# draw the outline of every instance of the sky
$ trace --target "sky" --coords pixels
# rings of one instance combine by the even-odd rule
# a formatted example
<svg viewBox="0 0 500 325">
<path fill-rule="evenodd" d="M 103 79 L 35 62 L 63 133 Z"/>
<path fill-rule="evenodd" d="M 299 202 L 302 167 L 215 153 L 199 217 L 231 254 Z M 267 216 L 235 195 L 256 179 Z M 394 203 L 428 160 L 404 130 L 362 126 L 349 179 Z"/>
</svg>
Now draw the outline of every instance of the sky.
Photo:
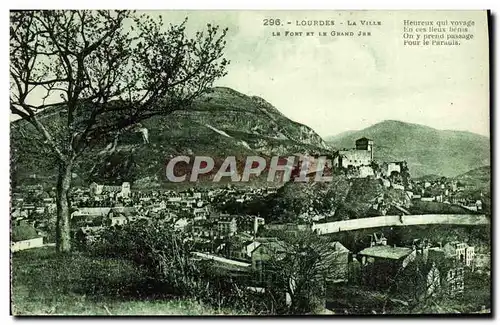
<svg viewBox="0 0 500 325">
<path fill-rule="evenodd" d="M 359 130 L 384 120 L 397 120 L 425 125 L 439 129 L 463 130 L 489 136 L 489 85 L 488 42 L 486 12 L 476 11 L 435 11 L 431 12 L 407 11 L 201 11 L 157 11 L 149 12 L 152 16 L 161 14 L 166 22 L 178 23 L 188 16 L 188 33 L 202 29 L 208 22 L 228 28 L 226 58 L 231 60 L 227 76 L 217 81 L 216 85 L 229 87 L 246 94 L 262 97 L 291 119 L 309 126 L 324 137 L 351 130 Z M 474 21 L 474 26 L 468 29 L 475 37 L 457 46 L 407 46 L 403 44 L 403 20 L 462 21 Z M 296 21 L 321 20 L 335 21 L 335 26 L 311 27 L 296 26 Z M 332 31 L 370 32 L 372 36 L 329 36 Z M 284 26 L 264 26 L 264 19 L 279 18 Z M 313 36 L 284 36 L 285 31 L 296 32 L 315 32 Z M 380 26 L 361 26 L 360 20 L 380 21 Z M 357 22 L 357 26 L 347 26 L 347 20 Z M 318 37 L 317 32 L 326 32 L 328 36 Z M 281 36 L 272 36 L 273 32 L 280 32 Z"/>
<path fill-rule="evenodd" d="M 322 136 L 334 135 L 349 130 L 359 130 L 384 120 L 390 119 L 422 124 L 439 129 L 464 130 L 489 136 L 489 84 L 488 41 L 486 13 L 479 11 L 432 12 L 386 11 L 266 11 L 226 11 L 210 12 L 199 11 L 195 12 L 164 12 L 163 16 L 168 20 L 176 21 L 187 15 L 189 28 L 201 28 L 207 21 L 229 27 L 226 57 L 231 60 L 227 76 L 217 83 L 250 95 L 260 96 L 272 104 L 288 117 L 309 126 Z M 474 21 L 474 26 L 468 29 L 475 38 L 464 42 L 459 46 L 424 46 L 410 47 L 403 44 L 403 20 L 419 20 L 448 21 L 457 20 Z M 308 36 L 284 37 L 284 31 L 323 32 L 334 31 L 370 31 L 372 36 L 358 37 L 312 37 Z M 335 20 L 336 26 L 310 27 L 295 26 L 297 20 Z M 281 26 L 262 26 L 265 18 L 277 18 L 293 24 Z M 381 21 L 381 26 L 359 27 L 359 20 Z M 345 27 L 347 20 L 358 22 L 356 26 Z M 271 36 L 273 32 L 281 31 L 281 37 Z"/>
</svg>

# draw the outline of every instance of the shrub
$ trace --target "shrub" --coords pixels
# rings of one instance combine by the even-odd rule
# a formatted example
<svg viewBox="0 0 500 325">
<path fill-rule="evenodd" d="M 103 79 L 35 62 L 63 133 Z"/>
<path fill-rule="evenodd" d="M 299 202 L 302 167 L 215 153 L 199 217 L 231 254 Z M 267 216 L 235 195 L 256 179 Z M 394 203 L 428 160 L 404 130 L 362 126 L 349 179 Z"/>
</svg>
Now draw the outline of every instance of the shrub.
<svg viewBox="0 0 500 325">
<path fill-rule="evenodd" d="M 252 272 L 231 270 L 212 261 L 200 260 L 194 260 L 191 252 L 195 250 L 193 241 L 186 239 L 185 233 L 175 231 L 172 226 L 155 220 L 150 225 L 129 224 L 105 230 L 100 239 L 90 246 L 94 254 L 125 258 L 133 261 L 143 269 L 145 276 L 157 283 L 156 288 L 162 288 L 164 294 L 174 295 L 194 299 L 200 302 L 209 304 L 218 308 L 235 307 L 244 312 L 268 314 L 281 313 L 303 313 L 310 312 L 316 305 L 313 292 L 317 290 L 316 282 L 306 276 L 296 278 L 301 279 L 300 288 L 293 296 L 294 306 L 286 307 L 285 302 L 285 293 L 288 287 L 288 281 L 283 281 L 290 270 L 299 265 L 304 267 L 309 275 L 313 269 L 315 273 L 320 272 L 318 263 L 314 262 L 309 268 L 301 264 L 312 262 L 308 259 L 299 258 L 304 249 L 311 249 L 316 246 L 316 237 L 298 235 L 290 241 L 291 248 L 286 254 L 287 260 L 276 262 L 281 271 L 275 272 L 268 270 L 265 283 L 260 283 Z M 262 293 L 254 292 L 247 288 L 254 286 L 266 286 L 266 292 Z M 292 262 L 284 266 L 283 262 Z"/>
<path fill-rule="evenodd" d="M 31 225 L 24 221 L 22 221 L 18 224 L 16 224 L 12 226 L 12 234 L 11 232 L 12 241 L 16 242 L 17 241 L 27 240 L 32 239 L 39 237 L 39 236 L 35 228 Z"/>
<path fill-rule="evenodd" d="M 144 269 L 149 277 L 162 283 L 162 287 L 169 289 L 168 293 L 183 296 L 194 297 L 204 301 L 214 302 L 213 298 L 218 296 L 215 291 L 224 292 L 230 285 L 217 278 L 211 264 L 207 262 L 196 262 L 191 258 L 192 244 L 184 239 L 183 234 L 175 231 L 171 226 L 157 221 L 149 225 L 132 224 L 110 228 L 103 232 L 99 240 L 90 245 L 90 250 L 95 254 L 113 257 L 119 257 L 131 260 Z"/>
</svg>

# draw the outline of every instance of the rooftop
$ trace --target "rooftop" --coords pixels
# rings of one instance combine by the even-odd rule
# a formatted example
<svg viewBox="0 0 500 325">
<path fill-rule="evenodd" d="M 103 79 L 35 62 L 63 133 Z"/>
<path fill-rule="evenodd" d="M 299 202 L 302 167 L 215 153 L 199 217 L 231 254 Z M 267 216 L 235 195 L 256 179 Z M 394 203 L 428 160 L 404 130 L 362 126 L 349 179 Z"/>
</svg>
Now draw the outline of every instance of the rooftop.
<svg viewBox="0 0 500 325">
<path fill-rule="evenodd" d="M 330 245 L 334 251 L 345 252 L 349 252 L 349 250 L 339 242 L 337 241 L 333 242 Z"/>
<path fill-rule="evenodd" d="M 386 245 L 380 246 L 375 246 L 364 249 L 357 254 L 361 255 L 382 258 L 399 260 L 400 259 L 407 256 L 412 252 L 412 248 L 400 247 L 394 247 Z"/>
</svg>

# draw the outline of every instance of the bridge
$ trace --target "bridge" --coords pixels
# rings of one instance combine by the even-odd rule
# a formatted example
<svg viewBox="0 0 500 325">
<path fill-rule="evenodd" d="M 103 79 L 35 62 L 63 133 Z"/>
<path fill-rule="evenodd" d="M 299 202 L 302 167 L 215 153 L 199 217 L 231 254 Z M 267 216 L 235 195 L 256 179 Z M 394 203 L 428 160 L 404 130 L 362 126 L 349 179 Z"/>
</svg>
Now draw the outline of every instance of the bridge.
<svg viewBox="0 0 500 325">
<path fill-rule="evenodd" d="M 490 224 L 490 220 L 483 214 L 426 214 L 422 215 L 390 215 L 348 220 L 313 224 L 311 229 L 319 234 L 326 234 L 354 230 L 382 227 L 422 225 L 437 224 L 460 225 L 486 225 Z"/>
</svg>

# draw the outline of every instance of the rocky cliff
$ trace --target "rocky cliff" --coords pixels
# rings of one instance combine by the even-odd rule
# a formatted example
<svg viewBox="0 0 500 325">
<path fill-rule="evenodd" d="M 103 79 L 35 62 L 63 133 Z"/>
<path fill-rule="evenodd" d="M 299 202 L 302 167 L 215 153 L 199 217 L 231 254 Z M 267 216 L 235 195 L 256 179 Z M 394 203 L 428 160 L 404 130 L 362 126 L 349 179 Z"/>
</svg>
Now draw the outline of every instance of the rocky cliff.
<svg viewBox="0 0 500 325">
<path fill-rule="evenodd" d="M 165 161 L 176 155 L 206 155 L 218 159 L 233 155 L 240 157 L 251 155 L 260 155 L 264 156 L 321 153 L 329 153 L 330 149 L 320 136 L 307 126 L 290 120 L 271 104 L 259 97 L 245 95 L 232 89 L 219 87 L 214 89 L 197 100 L 191 110 L 177 112 L 167 116 L 157 116 L 143 122 L 141 127 L 147 130 L 148 144 L 144 140 L 144 132 L 124 132 L 115 143 L 104 143 L 86 154 L 76 170 L 76 177 L 83 183 L 94 181 L 119 184 L 124 181 L 160 184 L 163 178 Z M 25 121 L 19 120 L 11 123 L 13 175 L 17 182 L 37 174 L 39 178 L 54 180 L 56 173 L 53 161 L 47 157 L 43 151 L 32 150 L 41 143 L 36 134 Z M 42 122 L 52 125 L 63 122 L 58 114 L 52 112 L 42 117 Z M 31 135 L 18 142 L 21 133 Z"/>
</svg>

